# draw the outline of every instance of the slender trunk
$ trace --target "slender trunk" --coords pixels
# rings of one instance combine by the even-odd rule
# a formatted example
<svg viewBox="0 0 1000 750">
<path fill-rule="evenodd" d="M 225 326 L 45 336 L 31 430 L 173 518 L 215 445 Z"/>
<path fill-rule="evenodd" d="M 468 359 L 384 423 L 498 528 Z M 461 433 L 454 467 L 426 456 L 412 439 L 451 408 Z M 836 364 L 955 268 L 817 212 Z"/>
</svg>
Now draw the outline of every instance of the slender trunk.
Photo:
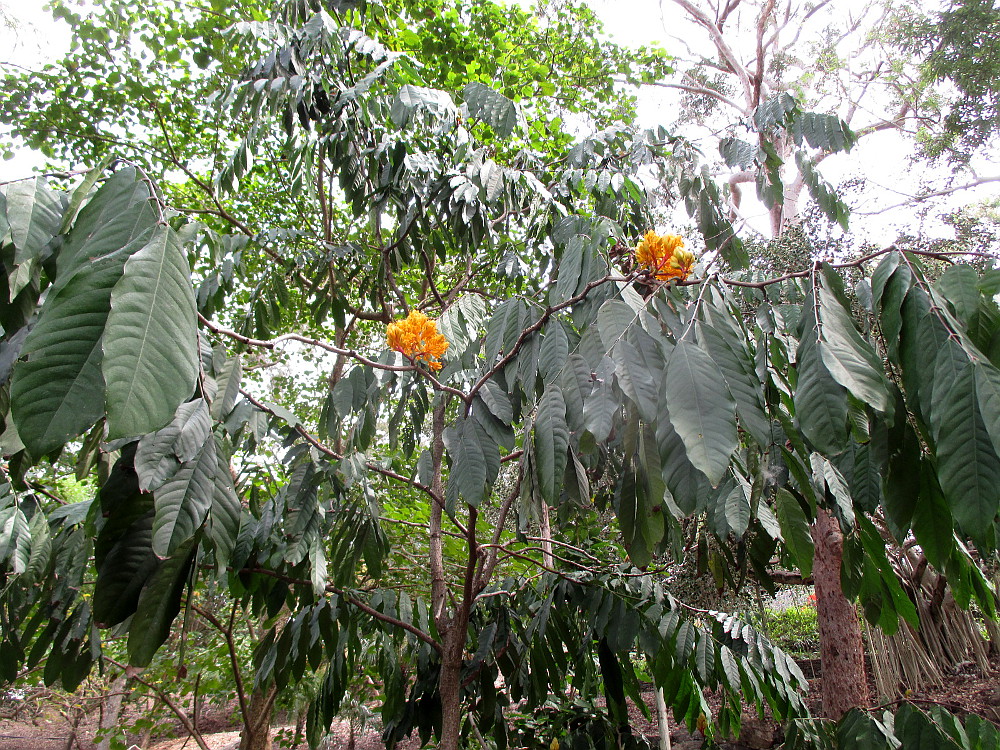
<svg viewBox="0 0 1000 750">
<path fill-rule="evenodd" d="M 442 709 L 442 731 L 439 750 L 458 750 L 461 744 L 460 739 L 462 716 L 461 683 L 461 669 L 467 631 L 467 618 L 461 618 L 466 620 L 464 623 L 457 619 L 452 621 L 446 634 L 443 638 L 443 648 L 439 686 Z"/>
<path fill-rule="evenodd" d="M 121 710 L 128 678 L 126 672 L 122 671 L 111 684 L 108 693 L 102 701 L 99 729 L 101 730 L 100 741 L 95 744 L 95 750 L 110 750 L 112 735 L 112 731 L 117 725 Z"/>
<path fill-rule="evenodd" d="M 671 750 L 671 745 L 668 710 L 666 704 L 662 688 L 655 691 L 655 698 L 658 728 L 659 734 L 659 750 Z"/>
<path fill-rule="evenodd" d="M 251 694 L 246 716 L 244 718 L 245 724 L 241 733 L 239 750 L 271 750 L 272 745 L 271 730 L 271 719 L 274 703 L 277 693 L 277 688 L 273 684 L 266 687 L 255 688 Z"/>
<path fill-rule="evenodd" d="M 815 548 L 813 571 L 818 619 L 822 672 L 822 690 L 823 716 L 836 720 L 853 707 L 867 707 L 870 701 L 864 659 L 864 652 L 860 623 L 854 605 L 846 598 L 841 587 L 840 578 L 843 548 L 843 537 L 838 523 L 827 510 L 819 508 L 812 532 Z"/>
<path fill-rule="evenodd" d="M 543 566 L 554 570 L 554 563 L 550 512 L 548 504 L 543 500 L 541 504 L 540 534 L 541 538 Z"/>
</svg>

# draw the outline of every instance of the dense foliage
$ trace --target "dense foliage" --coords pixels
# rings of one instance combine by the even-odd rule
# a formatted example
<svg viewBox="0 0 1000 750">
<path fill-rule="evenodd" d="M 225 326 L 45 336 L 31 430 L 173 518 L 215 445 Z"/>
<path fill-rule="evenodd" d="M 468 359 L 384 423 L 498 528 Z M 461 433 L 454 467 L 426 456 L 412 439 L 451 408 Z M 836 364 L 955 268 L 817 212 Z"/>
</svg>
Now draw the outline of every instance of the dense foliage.
<svg viewBox="0 0 1000 750">
<path fill-rule="evenodd" d="M 489 735 L 499 748 L 531 732 L 508 726 L 508 707 L 545 710 L 568 684 L 588 700 L 604 690 L 606 714 L 566 740 L 575 747 L 642 744 L 629 728 L 626 701 L 638 697 L 637 654 L 678 719 L 712 737 L 738 731 L 743 702 L 782 718 L 802 717 L 804 678 L 794 662 L 745 621 L 676 600 L 658 575 L 658 563 L 696 544 L 723 586 L 754 577 L 766 586 L 775 557 L 808 575 L 813 564 L 812 522 L 828 512 L 844 535 L 842 585 L 870 621 L 889 631 L 918 615 L 886 555 L 886 545 L 913 538 L 962 602 L 995 617 L 994 592 L 973 557 L 996 550 L 1000 486 L 1000 277 L 994 268 L 890 249 L 769 279 L 755 272 L 694 147 L 670 132 L 631 128 L 609 85 L 615 69 L 665 71 L 657 54 L 554 46 L 587 11 L 560 4 L 546 21 L 483 3 L 476 8 L 290 3 L 267 15 L 255 4 L 213 9 L 237 22 L 220 36 L 206 15 L 110 4 L 93 19 L 77 19 L 85 77 L 150 56 L 165 68 L 107 92 L 49 72 L 8 80 L 36 115 L 5 115 L 12 132 L 45 147 L 52 158 L 112 158 L 67 188 L 39 178 L 8 184 L 0 202 L 3 313 L 0 349 L 2 628 L 0 680 L 43 665 L 45 679 L 71 690 L 105 661 L 107 636 L 126 636 L 128 664 L 144 668 L 195 607 L 198 592 L 217 593 L 264 626 L 254 651 L 252 690 L 274 695 L 315 672 L 322 676 L 309 712 L 308 739 L 317 745 L 363 670 L 372 667 L 388 745 L 414 730 L 452 749 L 465 737 Z M 727 138 L 725 158 L 757 173 L 764 195 L 782 194 L 771 139 L 830 152 L 853 145 L 847 125 L 778 93 L 753 113 L 758 145 Z M 821 745 L 832 732 L 892 735 L 883 721 L 850 713 L 837 730 L 799 720 L 793 742 Z M 659 207 L 682 202 L 701 233 L 685 240 L 648 233 Z M 816 203 L 834 221 L 846 211 L 803 150 L 800 164 Z M 70 470 L 99 482 L 96 498 L 64 504 L 52 476 Z M 454 34 L 469 42 L 464 72 L 445 65 L 432 44 Z M 559 113 L 585 112 L 602 129 L 576 139 Z M 911 711 L 895 724 L 905 734 L 941 717 Z M 511 52 L 511 78 L 488 66 L 494 48 Z M 53 140 L 45 122 L 73 121 L 86 128 Z M 168 44 L 142 37 L 161 22 Z M 703 689 L 724 698 L 713 714 Z M 119 27 L 144 42 L 125 46 Z"/>
</svg>

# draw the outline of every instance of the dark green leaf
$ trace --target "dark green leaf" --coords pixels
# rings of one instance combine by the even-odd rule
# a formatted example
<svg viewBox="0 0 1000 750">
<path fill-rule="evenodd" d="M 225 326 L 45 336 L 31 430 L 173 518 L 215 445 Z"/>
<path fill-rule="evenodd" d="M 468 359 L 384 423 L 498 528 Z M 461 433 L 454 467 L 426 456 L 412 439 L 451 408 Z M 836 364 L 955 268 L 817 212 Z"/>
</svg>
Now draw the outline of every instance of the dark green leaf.
<svg viewBox="0 0 1000 750">
<path fill-rule="evenodd" d="M 196 312 L 186 256 L 177 235 L 168 227 L 160 227 L 145 246 L 129 258 L 111 296 L 111 310 L 107 319 L 102 370 L 106 384 L 109 438 L 141 435 L 160 428 L 169 421 L 178 405 L 191 395 L 198 372 Z"/>
</svg>

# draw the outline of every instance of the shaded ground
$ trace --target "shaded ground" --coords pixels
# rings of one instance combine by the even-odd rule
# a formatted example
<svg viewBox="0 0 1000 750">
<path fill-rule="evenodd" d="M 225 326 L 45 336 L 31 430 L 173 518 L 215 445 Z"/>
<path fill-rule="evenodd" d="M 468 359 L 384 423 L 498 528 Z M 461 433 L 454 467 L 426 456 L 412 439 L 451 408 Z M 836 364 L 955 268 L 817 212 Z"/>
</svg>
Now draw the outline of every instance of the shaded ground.
<svg viewBox="0 0 1000 750">
<path fill-rule="evenodd" d="M 89 750 L 96 725 L 96 715 L 78 725 L 75 738 L 71 737 L 70 724 L 55 707 L 44 708 L 35 716 L 20 715 L 15 719 L 0 719 L 0 750 Z M 994 674 L 984 675 L 970 665 L 959 669 L 943 685 L 908 696 L 909 700 L 922 707 L 938 704 L 960 715 L 974 713 L 1000 724 L 1000 687 L 996 676 L 1000 671 L 1000 662 L 994 659 Z M 232 710 L 226 707 L 207 710 L 199 722 L 209 750 L 234 750 L 238 745 L 238 729 L 231 723 Z M 730 750 L 765 748 L 780 740 L 780 730 L 775 722 L 747 717 L 741 743 L 723 744 Z M 801 665 L 807 677 L 812 676 L 807 701 L 814 714 L 819 712 L 820 677 L 817 663 L 806 662 Z M 671 722 L 671 734 L 674 750 L 693 750 L 701 746 L 701 739 Z M 644 718 L 637 707 L 630 712 L 634 731 L 648 737 L 654 743 L 659 738 L 654 716 L 651 721 Z M 355 750 L 382 750 L 380 728 L 376 727 L 355 737 Z M 189 738 L 154 740 L 149 747 L 153 750 L 197 750 L 197 744 Z M 349 739 L 349 726 L 345 721 L 333 724 L 328 748 L 347 748 Z M 415 736 L 399 745 L 399 750 L 417 750 L 420 741 Z M 286 727 L 286 747 L 290 746 L 292 727 Z M 649 692 L 643 695 L 652 710 L 653 694 Z M 276 749 L 282 746 L 277 740 L 274 745 Z M 175 734 L 183 734 L 178 727 Z"/>
</svg>

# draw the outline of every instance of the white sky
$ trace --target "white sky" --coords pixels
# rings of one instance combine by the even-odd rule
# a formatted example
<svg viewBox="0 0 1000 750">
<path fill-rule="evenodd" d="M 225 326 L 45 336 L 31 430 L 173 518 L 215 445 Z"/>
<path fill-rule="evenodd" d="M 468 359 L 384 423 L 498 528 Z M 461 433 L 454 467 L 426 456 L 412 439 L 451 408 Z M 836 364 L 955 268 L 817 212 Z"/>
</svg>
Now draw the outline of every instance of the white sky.
<svg viewBox="0 0 1000 750">
<path fill-rule="evenodd" d="M 852 232 L 863 231 L 873 242 L 890 243 L 901 229 L 914 232 L 914 208 L 906 207 L 871 216 L 860 213 L 898 203 L 918 192 L 917 181 L 928 173 L 908 172 L 909 143 L 895 134 L 883 133 L 864 138 L 851 154 L 830 156 L 821 166 L 822 173 L 832 184 L 853 176 L 865 177 L 875 189 L 863 201 L 855 204 L 857 211 L 852 217 Z M 670 53 L 684 58 L 686 43 L 698 50 L 710 50 L 704 32 L 685 20 L 681 9 L 667 0 L 591 0 L 591 5 L 602 19 L 610 36 L 622 44 L 649 44 L 657 42 Z M 0 0 L 0 10 L 17 21 L 13 29 L 0 24 L 0 60 L 32 67 L 57 58 L 68 49 L 69 36 L 67 24 L 54 22 L 44 8 L 45 0 Z M 638 112 L 641 126 L 669 124 L 674 118 L 679 99 L 677 92 L 659 88 L 645 87 L 640 92 Z M 1000 195 L 1000 182 L 965 192 L 942 203 L 924 226 L 930 233 L 948 235 L 951 231 L 933 219 L 941 210 Z M 27 176 L 40 163 L 36 155 L 22 152 L 10 161 L 0 161 L 0 182 Z M 828 9 L 830 19 L 836 21 L 866 6 L 866 0 L 835 0 Z M 744 201 L 745 214 L 755 226 L 766 226 L 764 207 Z M 704 137 L 703 144 L 707 155 L 714 155 L 714 137 Z M 523 5 L 531 5 L 530 0 L 517 0 Z M 752 187 L 744 193 L 753 194 Z"/>
</svg>

